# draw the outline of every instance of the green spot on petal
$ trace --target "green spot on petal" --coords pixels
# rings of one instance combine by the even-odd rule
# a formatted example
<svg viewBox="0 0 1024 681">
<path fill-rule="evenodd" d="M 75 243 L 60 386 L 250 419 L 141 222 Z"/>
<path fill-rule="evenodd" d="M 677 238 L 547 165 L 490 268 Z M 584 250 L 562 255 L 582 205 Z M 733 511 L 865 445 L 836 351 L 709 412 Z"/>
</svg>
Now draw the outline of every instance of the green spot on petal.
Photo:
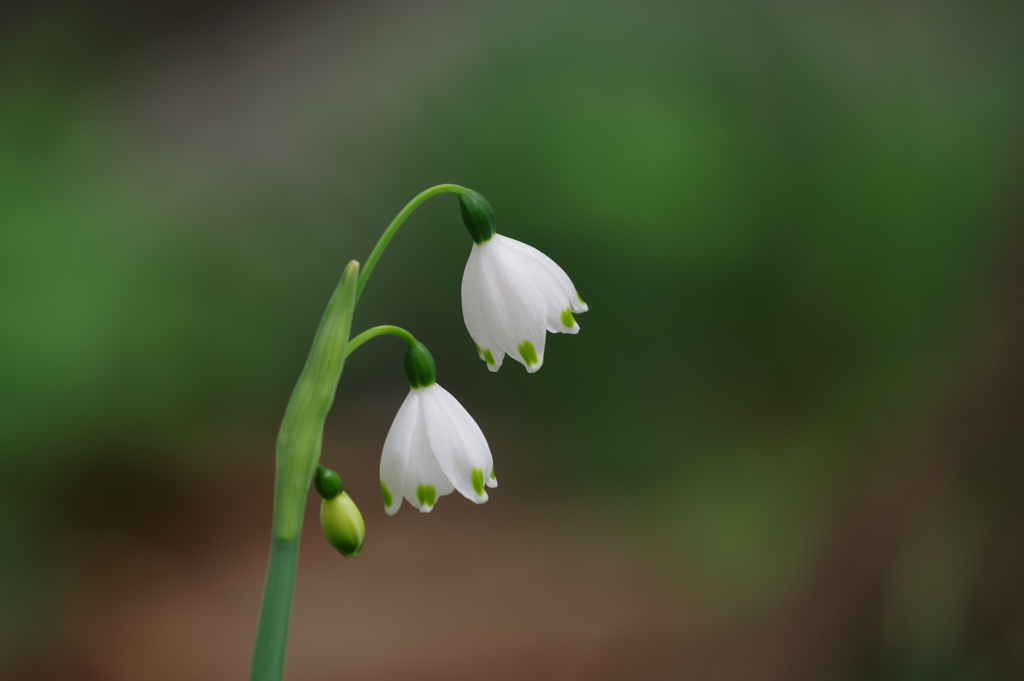
<svg viewBox="0 0 1024 681">
<path fill-rule="evenodd" d="M 586 304 L 580 296 L 578 292 L 577 291 L 576 295 L 578 302 L 582 305 L 586 305 Z"/>
<path fill-rule="evenodd" d="M 561 313 L 560 318 L 564 326 L 571 328 L 575 325 L 575 321 L 570 308 L 567 308 Z"/>
<path fill-rule="evenodd" d="M 421 505 L 431 507 L 436 504 L 436 490 L 433 486 L 427 485 L 420 485 L 417 489 L 417 497 Z"/>
<path fill-rule="evenodd" d="M 472 470 L 471 477 L 472 487 L 477 494 L 482 496 L 484 493 L 484 475 L 482 470 L 478 468 L 473 468 Z"/>
<path fill-rule="evenodd" d="M 536 351 L 532 343 L 527 340 L 525 340 L 518 345 L 518 350 L 523 360 L 528 367 L 538 363 L 538 359 Z"/>
<path fill-rule="evenodd" d="M 488 365 L 494 365 L 495 361 L 492 353 L 490 349 L 488 349 L 483 352 L 482 356 Z"/>
<path fill-rule="evenodd" d="M 477 354 L 482 358 L 484 357 L 483 352 L 479 345 L 473 344 L 476 349 Z"/>
<path fill-rule="evenodd" d="M 381 480 L 380 484 L 382 496 L 385 506 L 389 509 L 392 504 L 393 499 L 391 494 L 383 480 Z"/>
<path fill-rule="evenodd" d="M 489 477 L 493 480 L 496 480 L 496 477 L 494 472 L 493 469 L 492 470 Z"/>
</svg>

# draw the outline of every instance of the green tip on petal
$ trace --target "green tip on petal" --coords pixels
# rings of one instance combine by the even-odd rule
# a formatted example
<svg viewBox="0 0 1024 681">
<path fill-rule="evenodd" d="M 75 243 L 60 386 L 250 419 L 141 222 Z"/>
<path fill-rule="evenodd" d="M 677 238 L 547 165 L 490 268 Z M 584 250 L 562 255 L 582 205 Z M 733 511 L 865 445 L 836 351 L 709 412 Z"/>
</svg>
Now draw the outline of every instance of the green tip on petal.
<svg viewBox="0 0 1024 681">
<path fill-rule="evenodd" d="M 492 470 L 489 477 L 493 480 L 496 480 L 496 478 L 494 470 L 492 468 Z"/>
<path fill-rule="evenodd" d="M 472 487 L 477 494 L 481 496 L 484 494 L 484 476 L 483 471 L 479 468 L 473 468 L 472 470 L 471 477 Z"/>
<path fill-rule="evenodd" d="M 384 481 L 381 479 L 380 484 L 381 492 L 384 504 L 386 508 L 390 508 L 393 502 L 393 498 L 391 494 Z"/>
<path fill-rule="evenodd" d="M 433 507 L 436 502 L 436 489 L 430 485 L 420 485 L 417 489 L 417 498 L 422 506 Z"/>
<path fill-rule="evenodd" d="M 582 299 L 578 292 L 576 293 L 576 297 L 578 301 L 581 305 L 586 305 L 585 301 Z"/>
<path fill-rule="evenodd" d="M 525 340 L 518 345 L 518 350 L 523 360 L 528 367 L 538 363 L 538 359 L 536 351 L 532 343 L 526 340 Z"/>
<path fill-rule="evenodd" d="M 568 328 L 572 328 L 576 323 L 570 308 L 567 308 L 561 313 L 560 318 L 564 326 Z"/>
<path fill-rule="evenodd" d="M 488 364 L 490 365 L 494 365 L 495 361 L 492 353 L 490 349 L 481 349 L 479 345 L 474 344 L 477 352 L 478 356 Z"/>
</svg>

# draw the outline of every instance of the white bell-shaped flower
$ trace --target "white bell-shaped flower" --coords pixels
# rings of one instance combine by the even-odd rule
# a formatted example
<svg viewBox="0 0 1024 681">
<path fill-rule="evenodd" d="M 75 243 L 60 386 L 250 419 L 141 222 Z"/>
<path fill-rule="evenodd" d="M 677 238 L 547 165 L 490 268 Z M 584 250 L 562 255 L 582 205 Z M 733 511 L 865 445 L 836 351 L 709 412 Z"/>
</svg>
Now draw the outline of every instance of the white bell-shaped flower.
<svg viewBox="0 0 1024 681">
<path fill-rule="evenodd" d="M 506 354 L 521 362 L 530 373 L 537 371 L 543 364 L 546 332 L 576 334 L 580 328 L 573 315 L 589 310 L 566 273 L 549 257 L 529 245 L 495 233 L 493 211 L 485 199 L 470 189 L 460 194 L 460 208 L 464 222 L 475 242 L 464 272 L 462 283 L 462 302 L 464 321 L 476 345 L 478 354 L 492 372 L 499 369 Z"/>
<path fill-rule="evenodd" d="M 547 256 L 531 246 L 495 233 L 489 240 L 473 246 L 462 280 L 462 302 L 464 321 L 481 357 L 492 371 L 498 371 L 506 354 L 521 362 L 531 374 L 543 365 L 546 332 L 576 334 L 580 328 L 573 315 L 588 310 L 566 273 Z"/>
<path fill-rule="evenodd" d="M 465 497 L 477 503 L 488 501 L 487 487 L 497 487 L 491 453 L 485 437 L 476 422 L 454 397 L 434 381 L 433 361 L 424 347 L 418 343 L 406 351 L 406 370 L 411 389 L 396 415 L 384 444 L 380 466 L 381 491 L 387 514 L 394 515 L 401 506 L 403 497 L 422 512 L 429 512 L 440 497 L 457 490 Z"/>
</svg>

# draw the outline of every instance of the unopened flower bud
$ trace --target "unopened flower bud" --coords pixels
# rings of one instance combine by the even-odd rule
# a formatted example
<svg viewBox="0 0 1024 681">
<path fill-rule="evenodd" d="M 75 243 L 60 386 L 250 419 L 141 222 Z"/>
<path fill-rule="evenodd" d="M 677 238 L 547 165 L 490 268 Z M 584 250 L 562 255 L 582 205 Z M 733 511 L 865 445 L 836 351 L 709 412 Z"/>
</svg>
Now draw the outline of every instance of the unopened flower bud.
<svg viewBox="0 0 1024 681">
<path fill-rule="evenodd" d="M 359 509 L 349 495 L 343 491 L 340 477 L 334 472 L 319 465 L 314 483 L 317 490 L 323 498 L 321 503 L 320 518 L 322 528 L 327 541 L 346 557 L 354 557 L 360 553 L 365 537 L 365 524 Z"/>
</svg>

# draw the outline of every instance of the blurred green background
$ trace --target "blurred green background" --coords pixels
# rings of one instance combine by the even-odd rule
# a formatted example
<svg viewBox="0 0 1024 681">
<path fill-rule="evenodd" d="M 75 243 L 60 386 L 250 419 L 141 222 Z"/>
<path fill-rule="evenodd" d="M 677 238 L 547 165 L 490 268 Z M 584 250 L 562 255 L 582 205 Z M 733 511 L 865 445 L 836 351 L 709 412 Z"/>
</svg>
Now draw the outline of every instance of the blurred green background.
<svg viewBox="0 0 1024 681">
<path fill-rule="evenodd" d="M 477 655 L 488 678 L 1015 679 L 1024 676 L 1024 432 L 1021 426 L 1024 206 L 1020 200 L 1024 111 L 1024 6 L 1011 2 L 512 2 L 250 3 L 163 0 L 144 4 L 94 1 L 14 4 L 0 12 L 0 669 L 5 678 L 241 678 L 249 656 L 269 527 L 274 433 L 325 304 L 347 260 L 364 259 L 382 229 L 412 195 L 448 181 L 480 190 L 495 208 L 499 231 L 543 250 L 567 271 L 590 306 L 577 337 L 550 337 L 543 371 L 531 376 L 511 361 L 495 376 L 477 359 L 461 318 L 459 286 L 470 243 L 451 196 L 433 199 L 408 221 L 380 263 L 356 313 L 355 328 L 390 322 L 408 328 L 432 349 L 440 381 L 475 414 L 489 437 L 502 484 L 485 508 L 448 496 L 430 516 L 385 518 L 374 491 L 378 451 L 405 390 L 397 341 L 375 341 L 346 365 L 324 452 L 356 491 L 370 532 L 363 556 L 350 562 L 325 553 L 313 522 L 306 536 L 296 611 L 291 678 L 478 678 Z M 442 576 L 480 559 L 478 606 L 406 631 L 358 622 L 376 607 L 413 621 Z M 171 587 L 216 597 L 220 584 L 242 584 L 236 603 L 179 613 Z M 301 589 L 323 577 L 323 592 L 345 588 L 345 606 L 312 625 L 319 601 Z M 370 593 L 371 566 L 401 564 L 363 610 L 347 605 Z M 393 650 L 414 648 L 434 622 L 435 643 L 408 661 Z M 349 667 L 302 643 L 321 636 Z M 375 558 L 374 533 L 394 543 Z M 540 600 L 500 599 L 520 590 Z"/>
</svg>

